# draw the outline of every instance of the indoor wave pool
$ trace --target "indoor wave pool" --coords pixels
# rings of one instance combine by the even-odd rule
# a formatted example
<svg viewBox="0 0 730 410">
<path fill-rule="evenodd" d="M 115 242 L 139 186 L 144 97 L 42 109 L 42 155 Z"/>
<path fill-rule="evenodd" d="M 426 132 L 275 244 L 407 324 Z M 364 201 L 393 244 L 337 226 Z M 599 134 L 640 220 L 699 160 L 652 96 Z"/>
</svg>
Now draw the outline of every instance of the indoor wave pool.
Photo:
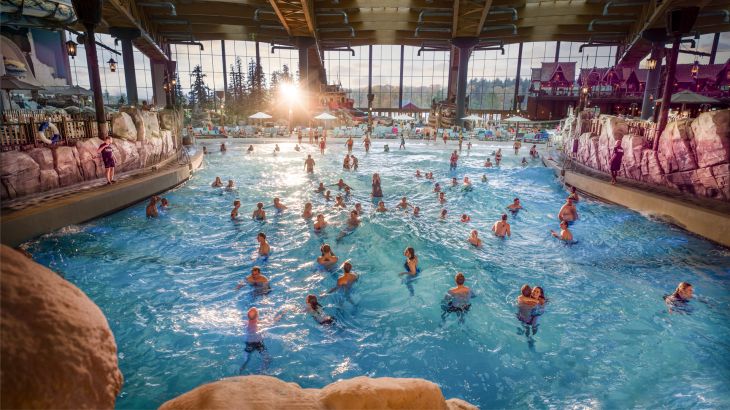
<svg viewBox="0 0 730 410">
<path fill-rule="evenodd" d="M 676 228 L 620 207 L 588 199 L 579 203 L 580 220 L 571 228 L 578 244 L 567 246 L 552 238 L 549 231 L 558 228 L 556 214 L 568 194 L 550 170 L 534 159 L 525 168 L 519 164 L 528 147 L 517 157 L 505 143 L 502 167 L 485 169 L 482 163 L 498 146 L 478 141 L 469 152 L 464 147 L 457 171 L 449 172 L 449 155 L 457 144 L 407 142 L 407 150 L 398 151 L 398 141 L 388 141 L 390 153 L 383 152 L 383 141 L 376 141 L 368 155 L 356 140 L 359 171 L 343 171 L 344 140 L 335 140 L 324 157 L 306 142 L 302 152 L 295 152 L 291 142 L 279 142 L 282 152 L 273 156 L 273 142 L 257 143 L 253 155 L 245 152 L 249 142 L 228 142 L 229 152 L 220 154 L 215 141 L 210 141 L 204 167 L 184 185 L 163 194 L 172 205 L 156 219 L 145 219 L 145 202 L 82 225 L 68 227 L 25 244 L 34 257 L 82 289 L 104 311 L 117 341 L 120 367 L 125 379 L 117 408 L 153 408 L 201 384 L 238 374 L 244 359 L 244 326 L 247 309 L 258 307 L 270 363 L 255 351 L 243 374 L 267 374 L 308 387 L 320 387 L 337 380 L 361 375 L 424 378 L 440 384 L 446 398 L 459 397 L 483 408 L 730 408 L 730 251 Z M 301 311 L 308 293 L 320 295 L 335 285 L 339 272 L 320 269 L 315 260 L 323 243 L 329 243 L 342 262 L 349 258 L 360 277 L 348 298 L 335 294 L 320 299 L 325 311 L 336 318 L 335 325 L 323 326 Z M 523 284 L 543 286 L 548 300 L 538 333 L 530 339 L 520 332 L 515 300 Z M 441 321 L 441 300 L 460 271 L 476 295 L 462 324 L 454 314 Z M 695 294 L 689 314 L 670 314 L 662 298 L 682 281 L 693 283 Z M 339 210 L 314 191 L 318 183 L 335 184 L 340 177 L 353 188 L 347 210 Z M 490 228 L 516 196 L 526 208 L 510 219 L 512 236 L 504 241 L 489 234 Z M 271 292 L 260 296 L 247 287 L 235 289 L 256 263 L 271 282 Z M 445 190 L 449 217 L 442 221 L 432 182 L 414 176 L 415 170 L 432 171 Z M 405 247 L 413 246 L 420 261 L 421 273 L 412 282 L 402 279 Z M 380 172 L 387 213 L 375 213 L 370 194 L 371 174 Z M 331 224 L 320 234 L 300 215 L 308 200 Z M 338 239 L 354 202 L 362 202 L 365 211 L 359 228 Z M 265 232 L 273 250 L 267 261 L 258 260 L 256 234 Z M 402 195 L 422 209 L 420 218 L 394 209 Z M 215 177 L 235 180 L 238 189 L 230 192 L 210 186 Z M 259 200 L 269 207 L 265 224 L 250 218 Z M 449 186 L 450 177 L 473 179 L 473 191 Z M 480 250 L 465 242 L 473 228 L 485 242 Z M 308 177 L 303 168 L 307 152 L 317 161 L 314 175 Z M 290 209 L 278 215 L 271 210 L 272 197 L 279 197 Z M 240 220 L 231 221 L 230 212 L 234 199 L 242 200 Z M 463 212 L 472 216 L 468 224 L 457 220 Z"/>
</svg>

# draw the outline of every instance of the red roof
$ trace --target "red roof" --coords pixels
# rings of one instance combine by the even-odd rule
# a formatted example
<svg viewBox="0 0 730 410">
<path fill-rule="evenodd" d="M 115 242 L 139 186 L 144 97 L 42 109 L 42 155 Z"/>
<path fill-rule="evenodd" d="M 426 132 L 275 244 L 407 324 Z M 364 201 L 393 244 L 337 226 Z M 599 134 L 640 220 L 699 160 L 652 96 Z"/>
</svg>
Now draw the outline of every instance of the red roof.
<svg viewBox="0 0 730 410">
<path fill-rule="evenodd" d="M 415 111 L 420 110 L 420 108 L 411 102 L 406 103 L 401 109 L 404 110 L 411 110 Z"/>
<path fill-rule="evenodd" d="M 547 63 L 543 62 L 540 69 L 535 69 L 533 69 L 533 81 L 538 81 L 542 83 L 550 82 L 558 72 L 561 72 L 568 82 L 573 83 L 575 82 L 575 70 L 576 62 L 559 62 Z M 537 77 L 538 72 L 539 71 L 539 77 Z M 536 77 L 539 78 L 539 80 L 536 80 Z"/>
</svg>

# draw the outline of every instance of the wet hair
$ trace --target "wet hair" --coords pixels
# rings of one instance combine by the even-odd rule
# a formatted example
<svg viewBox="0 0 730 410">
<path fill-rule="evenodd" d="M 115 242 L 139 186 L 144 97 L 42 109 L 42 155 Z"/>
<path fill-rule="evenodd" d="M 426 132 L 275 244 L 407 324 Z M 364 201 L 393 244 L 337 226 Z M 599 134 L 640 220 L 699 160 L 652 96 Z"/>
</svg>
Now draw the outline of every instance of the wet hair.
<svg viewBox="0 0 730 410">
<path fill-rule="evenodd" d="M 526 297 L 530 297 L 531 295 L 532 290 L 529 285 L 526 284 L 521 287 L 521 294 Z"/>
<path fill-rule="evenodd" d="M 358 216 L 358 212 L 356 210 L 352 210 L 350 213 L 350 216 L 354 216 L 356 217 Z"/>
<path fill-rule="evenodd" d="M 542 287 L 538 286 L 537 286 L 531 290 L 534 292 L 535 290 L 539 290 L 540 292 L 540 299 L 546 299 L 545 294 L 545 293 Z"/>
<path fill-rule="evenodd" d="M 343 270 L 345 273 L 349 273 L 352 269 L 352 264 L 348 261 L 346 261 L 343 265 Z"/>
<path fill-rule="evenodd" d="M 672 296 L 678 297 L 680 292 L 688 288 L 690 288 L 693 286 L 688 282 L 680 282 L 679 284 L 673 293 Z"/>
<path fill-rule="evenodd" d="M 409 259 L 414 259 L 415 257 L 415 251 L 413 247 L 409 247 L 405 249 L 408 254 L 410 254 Z"/>
<path fill-rule="evenodd" d="M 501 219 L 504 221 L 506 221 L 508 217 L 507 214 L 502 214 Z"/>
<path fill-rule="evenodd" d="M 324 254 L 328 252 L 332 255 L 334 256 L 335 254 L 333 253 L 329 244 L 325 243 L 320 248 L 320 250 L 323 257 L 324 255 Z"/>
<path fill-rule="evenodd" d="M 312 205 L 311 202 L 307 202 L 306 204 L 305 202 L 305 208 L 310 207 L 311 209 Z"/>
<path fill-rule="evenodd" d="M 442 209 L 441 214 L 439 214 L 443 216 L 447 214 L 447 210 L 446 209 Z"/>
<path fill-rule="evenodd" d="M 261 270 L 259 266 L 253 266 L 251 270 L 252 270 L 252 274 L 255 271 L 259 271 L 257 272 L 261 273 Z"/>
<path fill-rule="evenodd" d="M 257 208 L 262 209 L 263 207 L 264 206 L 262 202 L 258 202 L 257 204 Z"/>
<path fill-rule="evenodd" d="M 513 202 L 518 201 L 519 201 L 519 198 L 517 197 L 515 197 L 513 201 Z"/>
<path fill-rule="evenodd" d="M 258 310 L 254 307 L 253 307 L 249 309 L 247 313 L 247 316 L 249 320 L 253 320 L 258 317 Z"/>
<path fill-rule="evenodd" d="M 235 200 L 233 203 L 234 206 L 240 206 L 241 203 L 240 200 Z"/>
<path fill-rule="evenodd" d="M 265 233 L 261 232 L 259 232 L 257 236 L 258 237 L 262 237 L 260 238 L 266 239 L 266 237 Z"/>
<path fill-rule="evenodd" d="M 463 285 L 465 282 L 465 276 L 463 275 L 464 274 L 460 272 L 455 275 L 455 281 L 457 285 Z"/>
</svg>

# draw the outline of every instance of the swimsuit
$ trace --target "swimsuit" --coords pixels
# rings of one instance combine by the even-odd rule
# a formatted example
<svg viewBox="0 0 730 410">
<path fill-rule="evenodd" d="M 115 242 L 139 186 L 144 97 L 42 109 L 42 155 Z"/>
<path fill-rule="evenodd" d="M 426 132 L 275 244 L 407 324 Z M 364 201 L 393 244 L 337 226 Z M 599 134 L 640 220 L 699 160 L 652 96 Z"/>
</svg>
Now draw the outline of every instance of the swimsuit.
<svg viewBox="0 0 730 410">
<path fill-rule="evenodd" d="M 245 352 L 250 353 L 254 351 L 255 350 L 259 352 L 262 352 L 266 350 L 266 348 L 262 341 L 258 341 L 260 342 L 246 342 Z"/>
<path fill-rule="evenodd" d="M 409 268 L 408 260 L 406 260 L 403 265 L 406 272 L 411 273 L 410 266 Z M 419 274 L 421 270 L 420 271 L 420 267 L 417 266 L 416 269 L 416 274 Z"/>
<path fill-rule="evenodd" d="M 111 146 L 112 145 L 106 145 L 102 150 L 101 154 L 105 169 L 106 168 L 111 168 L 115 167 L 115 162 L 113 156 L 113 150 Z M 102 144 L 100 147 L 104 145 L 106 144 Z"/>
</svg>

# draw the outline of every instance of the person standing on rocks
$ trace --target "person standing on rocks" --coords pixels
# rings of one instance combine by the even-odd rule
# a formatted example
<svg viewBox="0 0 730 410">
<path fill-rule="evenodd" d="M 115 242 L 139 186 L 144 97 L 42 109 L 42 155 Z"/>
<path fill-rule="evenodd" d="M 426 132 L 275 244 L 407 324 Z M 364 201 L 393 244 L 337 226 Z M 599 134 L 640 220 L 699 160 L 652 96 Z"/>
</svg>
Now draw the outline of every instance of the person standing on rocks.
<svg viewBox="0 0 730 410">
<path fill-rule="evenodd" d="M 611 182 L 612 185 L 615 185 L 617 181 L 616 178 L 621 168 L 622 160 L 624 154 L 624 150 L 621 145 L 621 141 L 622 140 L 618 139 L 613 149 L 612 154 L 610 160 Z"/>
<path fill-rule="evenodd" d="M 108 134 L 97 150 L 97 153 L 100 153 L 104 164 L 107 182 L 108 185 L 117 182 L 114 180 L 115 168 L 115 158 L 113 152 L 112 145 L 112 137 Z"/>
</svg>

